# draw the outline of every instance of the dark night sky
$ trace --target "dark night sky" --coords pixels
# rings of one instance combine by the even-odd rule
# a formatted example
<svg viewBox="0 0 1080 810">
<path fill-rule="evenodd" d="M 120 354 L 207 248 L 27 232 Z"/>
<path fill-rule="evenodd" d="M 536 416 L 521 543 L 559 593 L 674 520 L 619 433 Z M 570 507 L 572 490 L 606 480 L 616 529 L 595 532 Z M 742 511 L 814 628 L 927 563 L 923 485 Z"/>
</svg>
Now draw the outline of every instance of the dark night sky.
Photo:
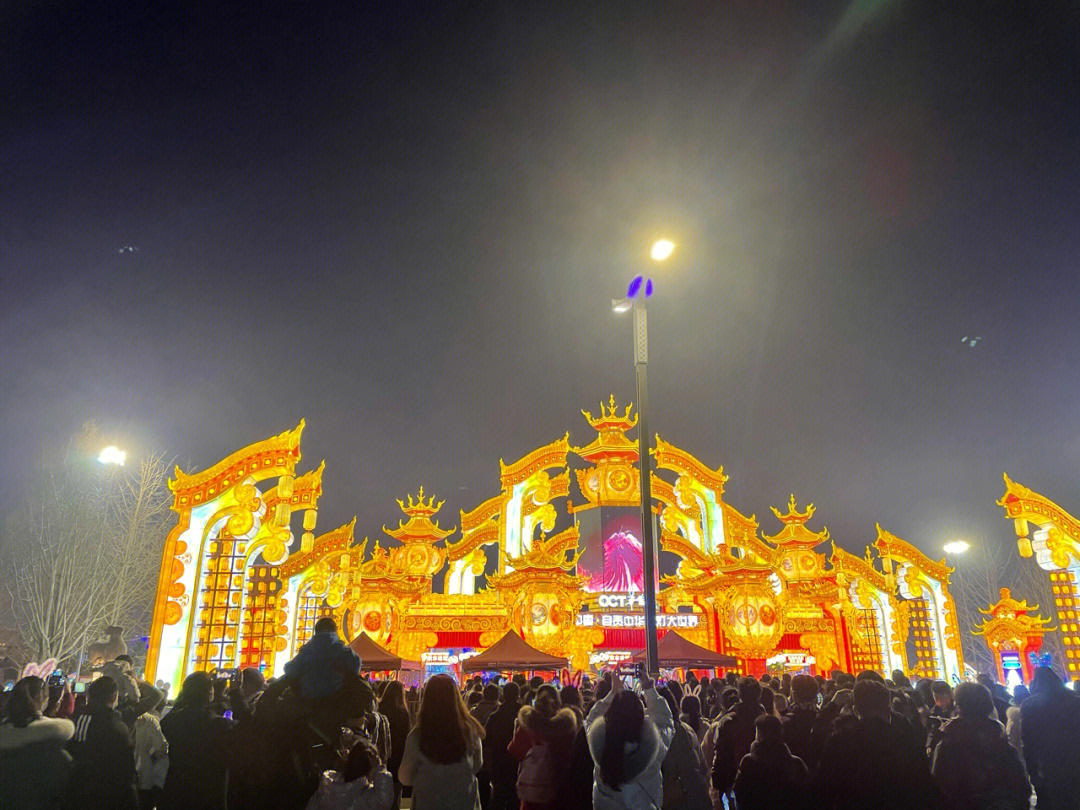
<svg viewBox="0 0 1080 810">
<path fill-rule="evenodd" d="M 934 553 L 951 535 L 1009 543 L 1012 530 L 997 506 L 1002 470 L 1080 513 L 1080 317 L 1080 13 L 1074 3 L 783 2 L 510 4 L 506 3 L 352 4 L 338 14 L 312 2 L 288 15 L 245 11 L 206 18 L 203 3 L 128 3 L 128 12 L 70 3 L 5 4 L 0 47 L 0 189 L 2 506 L 11 507 L 40 451 L 95 418 L 129 450 L 162 449 L 200 467 L 307 417 L 304 468 L 326 461 L 320 530 L 359 516 L 358 534 L 373 534 L 399 516 L 393 500 L 418 486 L 447 499 L 442 524 L 497 492 L 499 465 L 569 431 L 576 444 L 589 440 L 579 409 L 634 394 L 629 320 L 611 315 L 608 304 L 645 265 L 648 242 L 663 233 L 680 243 L 674 261 L 652 272 L 659 289 L 650 310 L 652 429 L 729 473 L 727 500 L 775 532 L 768 505 L 812 500 L 838 543 L 856 550 L 874 538 L 874 521 Z"/>
</svg>

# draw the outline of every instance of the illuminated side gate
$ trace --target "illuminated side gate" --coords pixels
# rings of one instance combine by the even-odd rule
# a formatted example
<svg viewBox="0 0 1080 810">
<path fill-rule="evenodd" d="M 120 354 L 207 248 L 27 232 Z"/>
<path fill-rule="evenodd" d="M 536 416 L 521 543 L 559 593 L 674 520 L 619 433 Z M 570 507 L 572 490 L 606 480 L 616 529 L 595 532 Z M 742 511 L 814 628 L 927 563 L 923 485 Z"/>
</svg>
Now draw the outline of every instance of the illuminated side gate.
<svg viewBox="0 0 1080 810">
<path fill-rule="evenodd" d="M 246 541 L 233 538 L 224 530 L 218 539 L 209 541 L 204 565 L 203 586 L 200 597 L 189 671 L 212 671 L 216 669 L 230 669 L 236 667 L 238 632 L 240 625 L 242 589 L 246 556 Z"/>
<path fill-rule="evenodd" d="M 283 609 L 287 606 L 286 597 L 281 594 L 282 584 L 277 577 L 278 567 L 265 564 L 250 567 L 244 598 L 242 642 L 240 660 L 240 667 L 255 667 L 272 672 L 276 653 L 285 649 L 284 624 L 285 615 Z"/>
<path fill-rule="evenodd" d="M 856 620 L 861 636 L 866 643 L 852 645 L 852 655 L 853 667 L 856 671 L 867 670 L 886 672 L 886 664 L 882 644 L 882 633 L 878 621 L 876 611 L 871 609 L 857 610 Z"/>
<path fill-rule="evenodd" d="M 913 662 L 912 674 L 917 677 L 937 680 L 943 678 L 939 666 L 941 656 L 934 613 L 929 609 L 927 600 L 919 598 L 906 600 L 909 607 L 910 629 L 908 645 L 908 660 Z"/>
</svg>

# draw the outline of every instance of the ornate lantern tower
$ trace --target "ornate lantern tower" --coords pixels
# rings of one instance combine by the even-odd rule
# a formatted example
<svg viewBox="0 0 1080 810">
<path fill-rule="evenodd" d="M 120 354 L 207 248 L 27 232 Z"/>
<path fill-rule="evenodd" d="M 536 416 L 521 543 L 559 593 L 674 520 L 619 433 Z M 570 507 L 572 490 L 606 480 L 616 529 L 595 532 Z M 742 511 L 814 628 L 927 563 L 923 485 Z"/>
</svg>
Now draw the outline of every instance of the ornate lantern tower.
<svg viewBox="0 0 1080 810">
<path fill-rule="evenodd" d="M 981 613 L 990 617 L 973 630 L 974 634 L 983 636 L 994 655 L 999 681 L 1006 684 L 1016 683 L 1018 678 L 1024 683 L 1030 682 L 1034 668 L 1030 656 L 1041 648 L 1043 634 L 1054 629 L 1046 626 L 1050 620 L 1037 615 L 1038 605 L 1028 606 L 1026 602 L 1013 599 L 1009 588 L 1001 588 L 999 601 L 986 610 L 980 609 Z"/>
</svg>

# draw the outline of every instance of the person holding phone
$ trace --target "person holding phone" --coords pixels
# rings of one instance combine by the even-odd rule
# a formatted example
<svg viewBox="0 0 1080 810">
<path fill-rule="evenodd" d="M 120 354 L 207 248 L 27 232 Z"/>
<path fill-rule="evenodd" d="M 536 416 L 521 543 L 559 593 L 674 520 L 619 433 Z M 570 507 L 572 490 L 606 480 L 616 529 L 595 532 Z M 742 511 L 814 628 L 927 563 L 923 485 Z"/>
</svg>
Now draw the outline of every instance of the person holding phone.
<svg viewBox="0 0 1080 810">
<path fill-rule="evenodd" d="M 611 679 L 611 691 L 593 705 L 585 722 L 590 751 L 595 765 L 594 771 L 593 810 L 652 810 L 663 806 L 661 766 L 674 734 L 674 721 L 669 707 L 656 690 L 653 682 L 640 668 L 636 685 L 645 701 L 627 687 L 616 673 Z"/>
</svg>

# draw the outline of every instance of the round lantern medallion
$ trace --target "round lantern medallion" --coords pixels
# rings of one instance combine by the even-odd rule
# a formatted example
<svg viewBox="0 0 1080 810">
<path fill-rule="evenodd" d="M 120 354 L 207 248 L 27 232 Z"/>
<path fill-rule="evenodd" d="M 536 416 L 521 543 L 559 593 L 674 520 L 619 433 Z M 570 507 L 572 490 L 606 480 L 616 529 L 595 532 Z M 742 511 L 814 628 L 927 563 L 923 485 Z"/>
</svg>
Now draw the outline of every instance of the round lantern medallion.
<svg viewBox="0 0 1080 810">
<path fill-rule="evenodd" d="M 382 618 L 380 612 L 375 610 L 370 610 L 364 615 L 363 622 L 364 629 L 371 634 L 381 629 L 381 624 Z"/>
<path fill-rule="evenodd" d="M 547 619 L 548 613 L 547 608 L 542 604 L 533 604 L 531 608 L 531 619 L 534 626 L 542 625 Z"/>
</svg>

